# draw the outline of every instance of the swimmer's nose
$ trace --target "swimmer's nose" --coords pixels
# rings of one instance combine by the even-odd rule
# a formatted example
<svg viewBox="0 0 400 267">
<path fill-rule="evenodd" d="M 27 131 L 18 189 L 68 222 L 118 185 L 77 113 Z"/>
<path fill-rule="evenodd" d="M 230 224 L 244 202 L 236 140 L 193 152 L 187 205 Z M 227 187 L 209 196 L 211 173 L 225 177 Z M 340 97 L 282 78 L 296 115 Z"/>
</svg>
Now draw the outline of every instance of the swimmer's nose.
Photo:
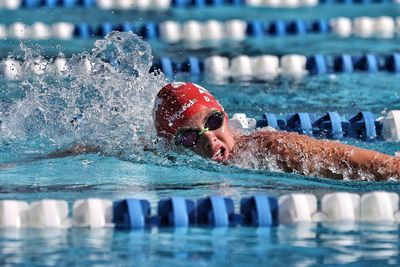
<svg viewBox="0 0 400 267">
<path fill-rule="evenodd" d="M 204 147 L 208 154 L 212 156 L 214 154 L 214 150 L 217 149 L 218 142 L 218 138 L 214 135 L 212 131 L 208 131 L 202 135 L 202 137 L 204 141 Z"/>
</svg>

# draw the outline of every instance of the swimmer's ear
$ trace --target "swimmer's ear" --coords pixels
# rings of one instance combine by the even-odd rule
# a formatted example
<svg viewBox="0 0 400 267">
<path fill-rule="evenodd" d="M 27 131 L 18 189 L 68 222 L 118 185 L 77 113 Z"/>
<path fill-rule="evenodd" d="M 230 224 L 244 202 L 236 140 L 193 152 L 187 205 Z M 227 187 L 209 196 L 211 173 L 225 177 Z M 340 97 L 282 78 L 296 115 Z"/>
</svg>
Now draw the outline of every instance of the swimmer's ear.
<svg viewBox="0 0 400 267">
<path fill-rule="evenodd" d="M 226 119 L 229 119 L 229 115 L 224 111 L 222 111 Z"/>
</svg>

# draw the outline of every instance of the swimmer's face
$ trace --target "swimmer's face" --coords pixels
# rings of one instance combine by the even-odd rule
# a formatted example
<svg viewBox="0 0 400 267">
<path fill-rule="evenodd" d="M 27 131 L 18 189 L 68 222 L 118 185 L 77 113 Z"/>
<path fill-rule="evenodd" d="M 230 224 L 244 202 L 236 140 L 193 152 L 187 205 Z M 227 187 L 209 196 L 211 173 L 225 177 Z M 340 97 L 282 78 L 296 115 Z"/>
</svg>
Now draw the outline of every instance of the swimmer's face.
<svg viewBox="0 0 400 267">
<path fill-rule="evenodd" d="M 212 108 L 206 108 L 198 113 L 187 121 L 178 131 L 179 132 L 191 130 L 195 130 L 201 134 L 193 146 L 189 148 L 197 154 L 202 156 L 219 162 L 223 162 L 227 160 L 232 152 L 235 143 L 232 129 L 229 127 L 228 122 L 227 115 L 223 112 L 223 121 L 221 127 L 213 130 L 204 131 L 206 122 L 212 114 L 216 112 L 216 109 Z"/>
</svg>

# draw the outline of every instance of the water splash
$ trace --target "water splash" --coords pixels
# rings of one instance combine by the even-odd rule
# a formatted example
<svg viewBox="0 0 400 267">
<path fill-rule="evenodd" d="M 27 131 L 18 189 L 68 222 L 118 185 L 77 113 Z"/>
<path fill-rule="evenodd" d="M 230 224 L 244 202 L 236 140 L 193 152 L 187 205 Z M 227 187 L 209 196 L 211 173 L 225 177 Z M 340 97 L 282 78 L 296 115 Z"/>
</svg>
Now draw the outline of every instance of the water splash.
<svg viewBox="0 0 400 267">
<path fill-rule="evenodd" d="M 77 144 L 100 146 L 104 153 L 126 157 L 134 155 L 153 142 L 156 137 L 152 119 L 152 111 L 154 98 L 157 92 L 166 81 L 162 73 L 150 72 L 153 59 L 150 46 L 141 39 L 132 33 L 111 32 L 105 39 L 97 41 L 92 51 L 75 55 L 65 61 L 68 67 L 61 75 L 57 74 L 52 64 L 55 59 L 45 59 L 41 54 L 40 48 L 31 48 L 21 45 L 24 55 L 19 87 L 20 96 L 0 105 L 1 131 L 0 143 L 23 144 L 33 150 L 44 152 L 67 147 Z M 16 85 L 9 84 L 4 90 L 9 90 Z M 36 69 L 36 74 L 32 69 Z"/>
</svg>

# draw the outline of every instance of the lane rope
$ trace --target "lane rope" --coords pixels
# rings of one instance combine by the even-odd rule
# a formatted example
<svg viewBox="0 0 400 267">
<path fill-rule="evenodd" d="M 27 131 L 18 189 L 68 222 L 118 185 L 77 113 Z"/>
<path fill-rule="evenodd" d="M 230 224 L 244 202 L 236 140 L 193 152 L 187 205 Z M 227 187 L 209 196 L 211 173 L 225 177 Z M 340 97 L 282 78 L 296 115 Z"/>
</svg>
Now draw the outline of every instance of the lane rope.
<svg viewBox="0 0 400 267">
<path fill-rule="evenodd" d="M 397 193 L 377 191 L 359 195 L 354 193 L 340 192 L 326 194 L 318 201 L 316 196 L 311 194 L 295 193 L 281 196 L 277 198 L 265 195 L 257 195 L 241 198 L 239 211 L 235 209 L 234 201 L 230 197 L 222 196 L 211 196 L 195 200 L 179 197 L 166 198 L 159 201 L 156 214 L 152 213 L 149 200 L 131 198 L 113 201 L 106 199 L 93 198 L 77 200 L 73 204 L 72 217 L 69 217 L 68 203 L 62 200 L 50 199 L 45 199 L 29 203 L 17 200 L 0 200 L 0 227 L 21 228 L 27 227 L 38 228 L 58 228 L 81 227 L 97 228 L 112 227 L 126 229 L 140 229 L 154 227 L 196 227 L 200 226 L 215 227 L 247 226 L 262 227 L 268 227 L 286 224 L 325 222 L 372 222 L 376 223 L 387 222 L 400 223 L 399 198 Z"/>
</svg>

